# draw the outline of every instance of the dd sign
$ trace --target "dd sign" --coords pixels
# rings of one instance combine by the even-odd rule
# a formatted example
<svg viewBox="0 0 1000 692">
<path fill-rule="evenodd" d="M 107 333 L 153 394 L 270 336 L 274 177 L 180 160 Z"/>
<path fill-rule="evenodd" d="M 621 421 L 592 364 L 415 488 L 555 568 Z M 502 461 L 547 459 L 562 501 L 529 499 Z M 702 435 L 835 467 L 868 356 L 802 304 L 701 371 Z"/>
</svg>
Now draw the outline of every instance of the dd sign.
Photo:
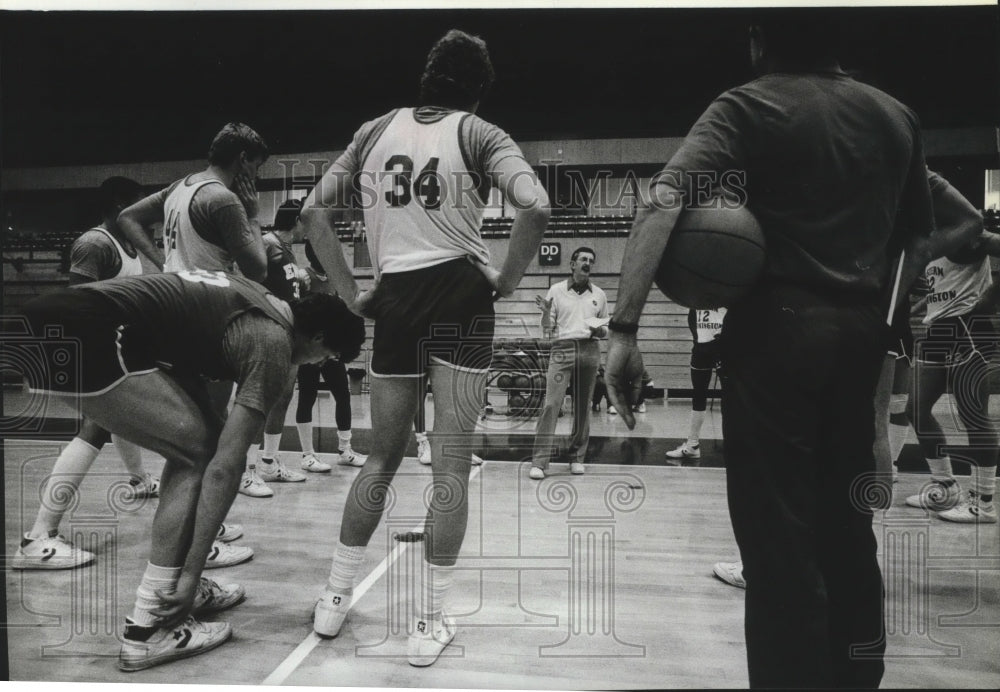
<svg viewBox="0 0 1000 692">
<path fill-rule="evenodd" d="M 560 243 L 550 242 L 544 242 L 540 244 L 539 253 L 539 266 L 559 266 L 561 262 L 561 247 Z"/>
</svg>

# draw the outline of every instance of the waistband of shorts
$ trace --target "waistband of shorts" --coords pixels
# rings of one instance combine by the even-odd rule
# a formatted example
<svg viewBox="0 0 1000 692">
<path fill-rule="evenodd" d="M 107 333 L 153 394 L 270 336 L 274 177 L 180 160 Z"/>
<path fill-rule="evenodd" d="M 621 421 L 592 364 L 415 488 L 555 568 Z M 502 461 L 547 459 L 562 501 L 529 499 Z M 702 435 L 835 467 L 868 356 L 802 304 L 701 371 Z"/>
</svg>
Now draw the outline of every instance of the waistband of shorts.
<svg viewBox="0 0 1000 692">
<path fill-rule="evenodd" d="M 478 270 L 468 256 L 463 256 L 444 260 L 435 264 L 417 269 L 400 272 L 388 272 L 380 274 L 380 281 L 388 282 L 403 281 L 407 281 L 424 276 L 438 274 L 443 271 L 456 270 L 460 270 L 464 265 L 478 272 Z"/>
</svg>

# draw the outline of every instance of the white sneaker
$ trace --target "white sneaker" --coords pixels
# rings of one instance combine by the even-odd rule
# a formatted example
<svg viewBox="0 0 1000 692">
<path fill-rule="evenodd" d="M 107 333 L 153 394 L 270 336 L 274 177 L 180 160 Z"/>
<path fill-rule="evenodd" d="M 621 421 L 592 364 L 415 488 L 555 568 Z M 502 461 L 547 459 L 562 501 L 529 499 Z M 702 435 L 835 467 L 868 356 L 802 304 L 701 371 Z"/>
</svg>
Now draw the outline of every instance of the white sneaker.
<svg viewBox="0 0 1000 692">
<path fill-rule="evenodd" d="M 118 664 L 119 669 L 126 672 L 138 671 L 175 660 L 186 658 L 210 651 L 227 641 L 232 636 L 232 627 L 228 623 L 220 622 L 203 623 L 190 616 L 186 621 L 174 628 L 140 627 L 127 618 Z"/>
<path fill-rule="evenodd" d="M 541 480 L 545 478 L 545 471 L 540 467 L 536 466 L 532 466 L 529 471 L 529 478 L 536 480 Z"/>
<path fill-rule="evenodd" d="M 320 636 L 330 638 L 337 636 L 345 620 L 351 605 L 352 595 L 332 593 L 329 589 L 324 589 L 323 593 L 314 608 L 313 619 L 313 630 Z"/>
<path fill-rule="evenodd" d="M 988 502 L 983 502 L 975 491 L 969 490 L 964 498 L 953 508 L 939 513 L 938 517 L 944 520 L 959 523 L 997 523 L 997 512 L 992 501 Z"/>
<path fill-rule="evenodd" d="M 645 403 L 641 403 L 633 408 L 634 413 L 646 413 L 647 409 Z"/>
<path fill-rule="evenodd" d="M 585 473 L 585 468 L 583 462 L 571 462 L 569 467 L 571 474 L 577 475 L 581 475 Z"/>
<path fill-rule="evenodd" d="M 954 480 L 946 485 L 934 480 L 932 480 L 923 486 L 917 494 L 907 497 L 904 503 L 908 506 L 939 512 L 951 509 L 957 505 L 961 499 L 961 490 L 959 484 Z"/>
<path fill-rule="evenodd" d="M 304 454 L 302 458 L 301 467 L 304 471 L 315 473 L 329 473 L 332 469 L 331 465 L 320 460 L 313 454 Z"/>
<path fill-rule="evenodd" d="M 746 589 L 746 583 L 743 577 L 743 565 L 741 560 L 737 562 L 717 562 L 713 567 L 713 574 L 718 578 L 726 583 L 738 588 Z"/>
<path fill-rule="evenodd" d="M 224 543 L 229 543 L 243 536 L 244 531 L 242 525 L 236 524 L 230 524 L 222 523 L 220 527 L 219 531 L 216 537 L 216 541 L 220 541 Z"/>
<path fill-rule="evenodd" d="M 363 466 L 367 460 L 367 456 L 354 452 L 350 446 L 345 446 L 339 455 L 339 459 L 337 463 L 340 465 L 359 467 Z"/>
<path fill-rule="evenodd" d="M 231 544 L 214 541 L 206 561 L 205 569 L 211 569 L 227 567 L 239 564 L 252 559 L 254 553 L 252 548 L 245 546 L 236 546 Z"/>
<path fill-rule="evenodd" d="M 431 465 L 431 452 L 429 440 L 418 440 L 417 447 L 417 456 L 419 463 L 426 465 Z"/>
<path fill-rule="evenodd" d="M 132 499 L 149 498 L 155 498 L 159 497 L 159 479 L 154 477 L 147 473 L 143 479 L 133 478 L 129 480 Z"/>
<path fill-rule="evenodd" d="M 701 455 L 700 450 L 700 446 L 696 444 L 692 445 L 686 441 L 673 450 L 664 453 L 667 458 L 676 459 L 688 458 L 691 459 L 699 459 Z"/>
<path fill-rule="evenodd" d="M 205 577 L 201 577 L 196 593 L 192 610 L 194 616 L 204 616 L 220 612 L 235 606 L 247 598 L 245 588 L 238 584 L 232 584 L 220 585 L 215 581 Z"/>
<path fill-rule="evenodd" d="M 266 482 L 302 482 L 306 480 L 306 476 L 299 472 L 288 469 L 281 461 L 275 460 L 273 464 L 267 464 L 262 462 L 258 470 L 259 477 Z"/>
<path fill-rule="evenodd" d="M 472 453 L 471 457 L 471 461 L 472 465 L 476 466 L 484 464 L 483 463 L 483 459 L 477 455 Z"/>
<path fill-rule="evenodd" d="M 242 477 L 239 493 L 250 497 L 261 498 L 272 497 L 274 494 L 273 490 L 266 485 L 257 474 L 255 468 L 249 468 Z"/>
<path fill-rule="evenodd" d="M 615 407 L 611 405 L 609 405 L 607 411 L 608 415 L 617 415 L 617 411 Z"/>
<path fill-rule="evenodd" d="M 11 569 L 27 569 L 46 570 L 69 569 L 89 564 L 96 559 L 96 554 L 77 548 L 64 537 L 53 531 L 48 537 L 32 539 L 25 534 L 20 545 L 9 563 Z"/>
<path fill-rule="evenodd" d="M 456 632 L 456 627 L 452 618 L 442 612 L 441 617 L 430 620 L 416 619 L 412 633 L 409 637 L 408 644 L 408 661 L 412 666 L 423 667 L 433 664 L 444 650 L 454 639 Z"/>
</svg>

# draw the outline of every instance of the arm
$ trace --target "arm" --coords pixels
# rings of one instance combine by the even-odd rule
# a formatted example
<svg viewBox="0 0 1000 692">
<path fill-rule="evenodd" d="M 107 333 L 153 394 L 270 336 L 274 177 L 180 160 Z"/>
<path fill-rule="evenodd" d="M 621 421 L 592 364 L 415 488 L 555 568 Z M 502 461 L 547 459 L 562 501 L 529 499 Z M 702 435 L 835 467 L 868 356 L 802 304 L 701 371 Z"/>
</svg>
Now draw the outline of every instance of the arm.
<svg viewBox="0 0 1000 692">
<path fill-rule="evenodd" d="M 118 217 L 117 224 L 124 234 L 136 249 L 148 258 L 158 267 L 162 268 L 165 261 L 164 252 L 155 245 L 150 234 L 146 232 L 146 227 L 164 220 L 163 203 L 165 190 L 149 196 L 123 210 Z"/>
<path fill-rule="evenodd" d="M 500 160 L 489 174 L 493 183 L 516 210 L 507 255 L 500 271 L 493 276 L 486 274 L 502 297 L 511 295 L 519 284 L 524 273 L 537 251 L 547 226 L 550 214 L 549 198 L 528 163 L 520 156 L 509 156 Z"/>
</svg>

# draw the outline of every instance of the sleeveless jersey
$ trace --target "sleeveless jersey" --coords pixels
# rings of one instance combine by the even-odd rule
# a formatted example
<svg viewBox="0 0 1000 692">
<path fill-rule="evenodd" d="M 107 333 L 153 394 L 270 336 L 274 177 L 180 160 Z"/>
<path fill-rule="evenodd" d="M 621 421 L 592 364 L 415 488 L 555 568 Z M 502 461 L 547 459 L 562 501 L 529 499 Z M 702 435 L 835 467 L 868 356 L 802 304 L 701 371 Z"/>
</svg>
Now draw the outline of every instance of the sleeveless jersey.
<svg viewBox="0 0 1000 692">
<path fill-rule="evenodd" d="M 286 301 L 298 300 L 301 296 L 304 289 L 296 275 L 296 264 L 294 255 L 290 246 L 285 245 L 277 235 L 269 232 L 263 235 L 263 240 L 267 262 L 267 274 L 263 284 L 273 294 Z"/>
<path fill-rule="evenodd" d="M 964 315 L 970 312 L 979 299 L 992 284 L 990 259 L 985 256 L 982 261 L 969 264 L 958 264 L 944 257 L 931 261 L 925 270 L 925 278 L 929 287 L 927 298 L 927 313 L 923 321 L 925 325 L 941 319 Z"/>
<path fill-rule="evenodd" d="M 234 260 L 227 249 L 207 241 L 199 235 L 193 224 L 190 214 L 190 206 L 197 191 L 208 184 L 223 184 L 218 179 L 211 179 L 189 184 L 185 177 L 167 197 L 164 204 L 164 242 L 165 260 L 164 271 L 169 272 L 199 269 L 209 271 L 234 272 Z"/>
<path fill-rule="evenodd" d="M 375 275 L 416 270 L 468 255 L 484 262 L 489 262 L 489 252 L 479 235 L 485 202 L 474 192 L 481 186 L 467 164 L 460 143 L 461 124 L 470 114 L 458 111 L 450 113 L 436 122 L 417 122 L 413 108 L 401 108 L 396 112 L 363 160 L 355 180 L 361 191 L 367 235 Z"/>
<path fill-rule="evenodd" d="M 707 343 L 716 339 L 721 332 L 726 309 L 721 308 L 714 310 L 691 310 L 689 313 L 689 326 L 696 343 Z"/>
<path fill-rule="evenodd" d="M 291 313 L 286 304 L 276 299 L 260 285 L 242 277 L 215 272 L 185 270 L 177 273 L 152 274 L 84 284 L 71 289 L 96 293 L 109 303 L 115 320 L 120 319 L 122 324 L 135 327 L 148 336 L 148 342 L 155 351 L 153 355 L 176 371 L 221 380 L 233 380 L 237 375 L 226 361 L 223 350 L 223 338 L 228 327 L 235 318 L 249 311 L 258 312 L 282 326 L 291 334 L 292 326 Z"/>
<path fill-rule="evenodd" d="M 137 252 L 135 257 L 130 257 L 114 236 L 108 231 L 102 228 L 95 227 L 92 230 L 103 233 L 111 242 L 117 251 L 120 258 L 121 266 L 117 274 L 108 278 L 115 278 L 131 276 L 137 276 L 143 273 L 141 260 Z"/>
</svg>

